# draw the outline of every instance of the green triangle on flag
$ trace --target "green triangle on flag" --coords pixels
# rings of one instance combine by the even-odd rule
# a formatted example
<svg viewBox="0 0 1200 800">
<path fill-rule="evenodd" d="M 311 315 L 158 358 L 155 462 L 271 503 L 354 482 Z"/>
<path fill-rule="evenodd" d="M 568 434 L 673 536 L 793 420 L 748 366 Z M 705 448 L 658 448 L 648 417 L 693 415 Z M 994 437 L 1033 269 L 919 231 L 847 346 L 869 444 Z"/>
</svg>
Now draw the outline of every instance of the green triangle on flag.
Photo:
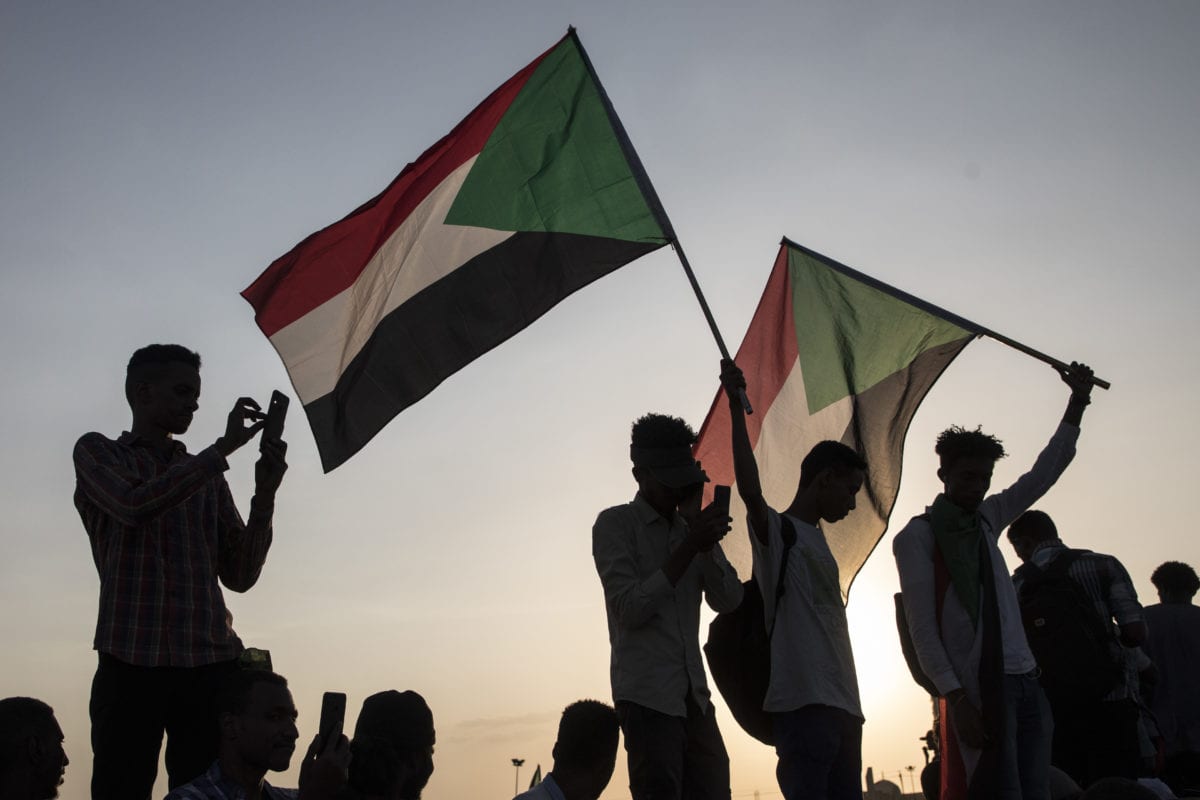
<svg viewBox="0 0 1200 800">
<path fill-rule="evenodd" d="M 623 148 L 599 89 L 588 68 L 575 36 L 567 36 L 546 56 L 496 126 L 467 177 L 445 219 L 445 224 L 477 226 L 509 231 L 573 233 L 639 242 L 667 242 L 667 237 L 651 209 Z"/>
</svg>

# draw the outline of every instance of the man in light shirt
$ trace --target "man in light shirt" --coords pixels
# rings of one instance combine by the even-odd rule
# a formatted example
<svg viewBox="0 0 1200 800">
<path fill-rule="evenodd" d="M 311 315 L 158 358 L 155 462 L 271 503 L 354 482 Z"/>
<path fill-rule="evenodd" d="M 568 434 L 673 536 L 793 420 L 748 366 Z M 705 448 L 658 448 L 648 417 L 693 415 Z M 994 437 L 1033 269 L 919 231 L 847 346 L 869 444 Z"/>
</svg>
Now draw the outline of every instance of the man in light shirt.
<svg viewBox="0 0 1200 800">
<path fill-rule="evenodd" d="M 633 501 L 601 511 L 593 528 L 593 556 L 604 590 L 611 650 L 611 682 L 628 758 L 631 789 L 634 800 L 727 800 L 730 796 L 728 758 L 711 703 L 698 641 L 701 596 L 718 612 L 734 610 L 742 600 L 742 584 L 717 543 L 729 529 L 727 510 L 713 506 L 699 510 L 701 490 L 707 477 L 691 454 L 696 433 L 680 418 L 648 413 L 633 424 L 630 452 L 638 491 Z"/>
</svg>

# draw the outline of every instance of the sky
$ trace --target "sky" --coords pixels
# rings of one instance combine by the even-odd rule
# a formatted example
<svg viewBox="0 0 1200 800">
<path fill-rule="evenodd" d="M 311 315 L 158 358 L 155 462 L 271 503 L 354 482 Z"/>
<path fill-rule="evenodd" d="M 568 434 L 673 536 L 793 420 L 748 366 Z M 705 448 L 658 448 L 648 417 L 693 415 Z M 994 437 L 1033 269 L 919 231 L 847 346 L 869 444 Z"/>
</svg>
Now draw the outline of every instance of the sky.
<svg viewBox="0 0 1200 800">
<path fill-rule="evenodd" d="M 1088 410 L 1076 461 L 1043 502 L 1069 544 L 1118 555 L 1146 604 L 1156 599 L 1148 575 L 1163 560 L 1200 561 L 1188 496 L 1196 467 L 1200 218 L 1200 5 L 1193 2 L 625 2 L 75 3 L 8 0 L 0 8 L 0 360 L 7 375 L 0 401 L 5 446 L 0 453 L 0 695 L 36 695 L 56 707 L 71 759 L 61 797 L 85 799 L 91 769 L 87 713 L 98 580 L 72 499 L 71 446 L 87 430 L 115 436 L 130 424 L 121 386 L 128 354 L 150 341 L 183 342 L 204 357 L 202 407 L 183 441 L 195 452 L 218 437 L 234 399 L 290 389 L 286 372 L 238 292 L 293 244 L 365 202 L 495 88 L 575 25 L 673 223 L 731 350 L 743 337 L 782 235 L 1061 359 L 1085 361 L 1113 385 Z M 439 735 L 428 799 L 511 797 L 515 757 L 548 770 L 558 713 L 578 697 L 610 698 L 604 603 L 590 554 L 590 527 L 600 509 L 630 500 L 629 423 L 647 410 L 679 414 L 699 426 L 717 389 L 718 353 L 673 252 L 665 248 L 584 289 L 403 413 L 348 464 L 325 476 L 301 413 L 289 418 L 289 470 L 277 501 L 274 544 L 259 583 L 246 594 L 225 593 L 243 641 L 271 651 L 301 710 L 301 739 L 312 738 L 323 690 L 349 694 L 348 728 L 363 697 L 385 688 L 416 689 L 429 700 Z M 907 674 L 895 635 L 891 536 L 938 492 L 931 442 L 947 424 L 979 425 L 1001 437 L 1012 456 L 998 465 L 993 486 L 1003 488 L 1026 469 L 1059 420 L 1068 394 L 1051 368 L 990 340 L 972 343 L 931 392 L 911 426 L 894 522 L 852 589 L 848 610 L 865 711 L 863 758 L 879 778 L 923 762 L 919 738 L 930 725 L 929 702 Z M 775 796 L 774 753 L 746 736 L 717 704 L 731 759 L 733 797 Z M 244 512 L 252 492 L 253 446 L 232 456 L 227 478 Z M 623 756 L 604 798 L 629 797 Z"/>
</svg>

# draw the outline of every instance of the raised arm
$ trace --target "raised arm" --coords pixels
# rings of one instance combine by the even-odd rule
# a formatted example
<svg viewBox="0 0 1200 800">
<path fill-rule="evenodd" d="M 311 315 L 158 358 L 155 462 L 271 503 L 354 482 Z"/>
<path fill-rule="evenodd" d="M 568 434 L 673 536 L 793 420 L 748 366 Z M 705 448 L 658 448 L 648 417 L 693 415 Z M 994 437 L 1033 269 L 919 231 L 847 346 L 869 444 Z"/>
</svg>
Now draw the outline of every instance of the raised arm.
<svg viewBox="0 0 1200 800">
<path fill-rule="evenodd" d="M 767 544 L 767 526 L 768 522 L 767 505 L 763 496 L 758 469 L 749 437 L 741 396 L 746 384 L 743 373 L 732 360 L 721 360 L 721 382 L 729 402 L 729 410 L 731 421 L 732 447 L 737 488 L 747 510 L 748 522 L 754 534 L 762 544 Z"/>
<path fill-rule="evenodd" d="M 1059 372 L 1063 380 L 1072 390 L 1061 424 L 1049 442 L 1039 455 L 1031 468 L 1008 488 L 986 499 L 979 510 L 992 523 L 990 534 L 998 539 L 1001 531 L 1048 492 L 1073 459 L 1082 415 L 1090 401 L 1092 370 L 1085 365 L 1073 362 L 1070 368 Z"/>
</svg>

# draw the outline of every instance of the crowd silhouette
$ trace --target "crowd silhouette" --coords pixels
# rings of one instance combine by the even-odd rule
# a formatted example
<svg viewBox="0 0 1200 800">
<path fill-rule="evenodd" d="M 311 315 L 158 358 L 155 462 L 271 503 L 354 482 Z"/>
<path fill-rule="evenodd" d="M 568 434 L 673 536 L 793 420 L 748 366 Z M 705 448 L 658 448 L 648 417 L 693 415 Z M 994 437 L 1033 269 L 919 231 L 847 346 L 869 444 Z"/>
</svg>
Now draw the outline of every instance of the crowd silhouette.
<svg viewBox="0 0 1200 800">
<path fill-rule="evenodd" d="M 1003 491 L 990 492 L 994 464 L 1007 455 L 999 439 L 981 431 L 951 426 L 936 441 L 942 491 L 892 542 L 902 591 L 899 618 L 910 669 L 934 698 L 933 760 L 920 779 L 926 797 L 939 800 L 1162 797 L 1200 795 L 1200 609 L 1192 604 L 1200 582 L 1190 565 L 1167 561 L 1150 576 L 1161 602 L 1142 608 L 1128 573 L 1116 557 L 1068 547 L 1051 517 L 1032 508 L 1072 461 L 1092 386 L 1091 369 L 1074 363 L 1059 372 L 1071 393 L 1061 423 L 1027 472 Z M 266 776 L 288 769 L 301 739 L 293 695 L 265 652 L 245 647 L 231 626 L 221 587 L 240 593 L 253 589 L 269 555 L 276 493 L 287 471 L 286 444 L 279 436 L 261 435 L 250 511 L 243 520 L 223 476 L 229 456 L 263 431 L 269 415 L 250 397 L 234 402 L 221 437 L 194 455 L 173 438 L 187 431 L 200 403 L 200 356 L 180 345 L 149 345 L 132 354 L 125 379 L 133 423 L 117 439 L 88 432 L 75 445 L 76 507 L 89 538 L 101 585 L 94 646 L 98 660 L 90 698 L 93 799 L 144 800 L 152 795 L 163 738 L 170 800 L 416 800 L 434 773 L 434 713 L 417 691 L 382 691 L 364 700 L 352 737 L 325 722 L 303 751 L 297 789 L 274 787 Z M 610 782 L 622 738 L 634 800 L 730 799 L 729 760 L 713 706 L 698 638 L 701 602 L 722 613 L 737 610 L 746 591 L 720 547 L 732 521 L 721 499 L 703 508 L 704 467 L 692 455 L 696 432 L 681 418 L 649 413 L 632 423 L 630 450 L 636 492 L 630 502 L 601 511 L 593 528 L 593 554 L 607 613 L 613 705 L 582 699 L 563 710 L 549 773 L 518 800 L 596 800 Z M 780 791 L 788 800 L 858 800 L 863 797 L 861 743 L 864 722 L 836 560 L 823 526 L 851 515 L 871 464 L 841 442 L 820 442 L 806 456 L 792 503 L 778 512 L 763 497 L 743 409 L 744 376 L 726 359 L 719 375 L 730 407 L 736 487 L 747 509 L 755 580 L 762 594 L 771 663 L 762 708 L 770 717 Z M 56 797 L 69 763 L 54 710 L 40 699 L 0 699 L 0 799 L 41 800 Z M 1011 577 L 997 543 L 1004 529 L 1022 564 Z"/>
</svg>

